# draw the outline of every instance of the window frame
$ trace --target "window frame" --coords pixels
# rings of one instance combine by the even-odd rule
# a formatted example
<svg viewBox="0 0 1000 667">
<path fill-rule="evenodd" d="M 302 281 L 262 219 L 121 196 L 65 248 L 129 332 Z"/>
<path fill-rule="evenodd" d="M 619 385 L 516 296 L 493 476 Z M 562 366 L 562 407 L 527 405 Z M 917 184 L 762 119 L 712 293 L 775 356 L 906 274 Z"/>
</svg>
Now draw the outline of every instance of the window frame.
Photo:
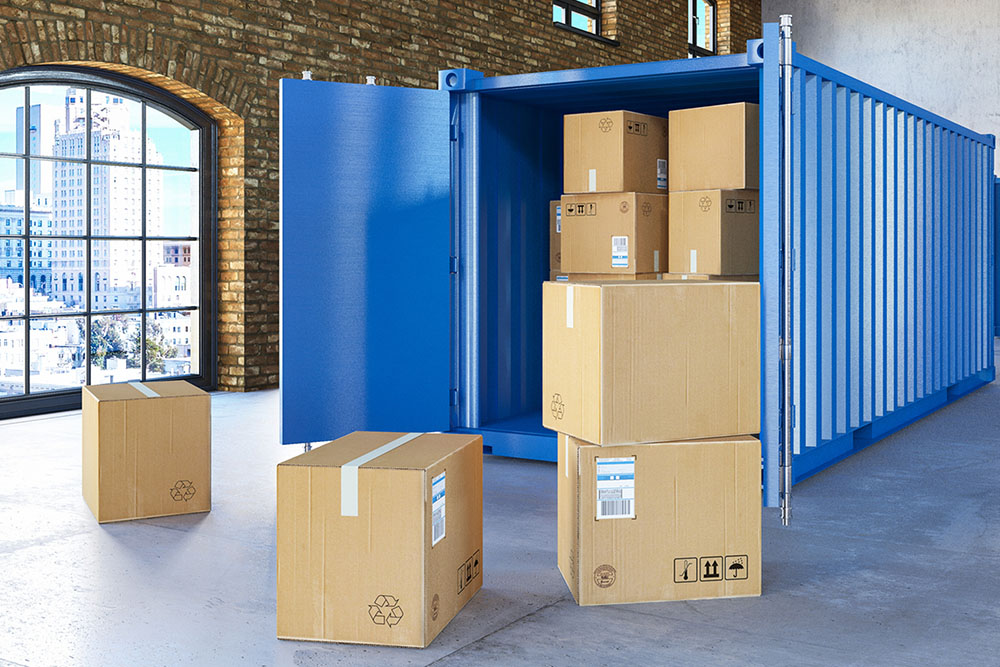
<svg viewBox="0 0 1000 667">
<path fill-rule="evenodd" d="M 199 158 L 197 166 L 200 187 L 198 236 L 199 282 L 198 298 L 195 307 L 199 314 L 198 374 L 151 378 L 147 381 L 182 379 L 206 390 L 216 389 L 217 381 L 217 325 L 218 303 L 217 287 L 218 191 L 218 127 L 210 116 L 186 100 L 146 82 L 120 73 L 76 65 L 43 65 L 22 67 L 0 72 L 0 87 L 43 85 L 73 86 L 115 93 L 146 103 L 152 103 L 159 111 L 178 118 L 199 129 Z M 143 229 L 138 241 L 142 244 L 140 302 L 137 309 L 121 310 L 95 309 L 93 301 L 92 249 L 86 255 L 86 308 L 68 317 L 83 317 L 87 323 L 97 318 L 114 314 L 139 315 L 141 343 L 145 347 L 147 314 L 175 311 L 184 312 L 185 308 L 150 308 L 147 300 L 146 246 L 161 239 L 145 234 L 145 197 L 143 197 Z M 0 397 L 0 419 L 79 409 L 82 402 L 81 387 L 30 394 Z M 24 345 L 25 371 L 25 390 L 29 392 L 30 338 L 29 319 L 50 319 L 55 316 L 32 315 L 26 303 L 24 315 L 9 318 L 26 324 Z M 86 186 L 87 224 L 86 234 L 73 238 L 91 247 L 91 242 L 114 240 L 114 236 L 93 237 L 89 222 L 93 213 L 91 201 L 93 182 Z M 26 249 L 31 247 L 30 223 L 26 219 L 22 234 L 6 237 L 21 240 Z M 90 343 L 91 327 L 87 326 L 85 344 L 87 381 L 91 375 Z M 32 156 L 29 142 L 25 141 L 23 153 L 3 153 L 4 157 L 38 158 L 47 156 Z M 30 280 L 30 261 L 26 260 L 23 267 L 26 272 L 26 291 Z M 83 164 L 94 165 L 89 146 Z M 145 354 L 140 350 L 142 376 L 146 371 Z M 26 192 L 24 205 L 30 204 L 30 194 Z M 144 160 L 140 165 L 144 170 L 148 165 Z M 88 108 L 88 133 L 91 122 Z M 26 161 L 24 167 L 26 174 L 29 170 Z"/>
<path fill-rule="evenodd" d="M 688 33 L 691 34 L 692 30 L 692 22 L 696 19 L 693 11 L 694 3 L 700 2 L 704 2 L 712 7 L 712 39 L 713 49 L 706 49 L 688 40 L 688 51 L 689 57 L 704 57 L 717 55 L 718 47 L 718 5 L 717 0 L 689 0 L 688 15 Z"/>
<path fill-rule="evenodd" d="M 594 6 L 578 0 L 552 0 L 552 7 L 560 7 L 564 10 L 567 20 L 562 22 L 558 21 L 553 17 L 552 22 L 556 27 L 615 46 L 619 45 L 618 41 L 604 37 L 602 33 L 603 29 L 601 0 L 595 0 Z M 572 26 L 571 18 L 573 10 L 595 21 L 595 32 L 591 32 Z"/>
</svg>

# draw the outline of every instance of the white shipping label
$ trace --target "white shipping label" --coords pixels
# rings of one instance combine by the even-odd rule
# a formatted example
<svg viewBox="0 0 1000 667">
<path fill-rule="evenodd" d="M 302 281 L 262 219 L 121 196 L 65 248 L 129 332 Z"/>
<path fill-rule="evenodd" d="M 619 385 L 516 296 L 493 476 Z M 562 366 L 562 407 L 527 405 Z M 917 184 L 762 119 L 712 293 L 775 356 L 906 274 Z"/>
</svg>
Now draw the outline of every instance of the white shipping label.
<svg viewBox="0 0 1000 667">
<path fill-rule="evenodd" d="M 596 519 L 635 518 L 635 456 L 630 457 L 600 458 L 595 459 L 596 467 Z"/>
<path fill-rule="evenodd" d="M 597 188 L 597 169 L 589 169 L 588 174 L 588 192 L 596 192 Z"/>
<path fill-rule="evenodd" d="M 657 189 L 667 189 L 667 160 L 663 159 L 657 159 Z"/>
<path fill-rule="evenodd" d="M 628 236 L 612 236 L 612 257 L 611 266 L 614 268 L 627 268 L 629 265 L 629 259 Z"/>
<path fill-rule="evenodd" d="M 556 233 L 561 235 L 561 205 L 557 205 L 556 210 Z"/>
<path fill-rule="evenodd" d="M 432 499 L 432 546 L 445 537 L 446 529 L 446 472 L 443 472 L 432 480 L 432 487 L 431 491 Z"/>
<path fill-rule="evenodd" d="M 697 273 L 697 249 L 690 249 L 690 264 L 689 273 Z"/>
</svg>

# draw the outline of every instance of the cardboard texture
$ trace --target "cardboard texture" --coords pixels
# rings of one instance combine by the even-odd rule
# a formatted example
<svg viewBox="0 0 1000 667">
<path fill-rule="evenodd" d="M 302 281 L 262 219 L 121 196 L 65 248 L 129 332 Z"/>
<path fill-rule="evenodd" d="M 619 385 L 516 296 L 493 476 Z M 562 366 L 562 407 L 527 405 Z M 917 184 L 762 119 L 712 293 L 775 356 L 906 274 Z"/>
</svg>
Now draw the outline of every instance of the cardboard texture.
<svg viewBox="0 0 1000 667">
<path fill-rule="evenodd" d="M 759 596 L 761 591 L 761 442 L 750 436 L 694 441 L 602 447 L 558 434 L 557 564 L 576 602 L 588 605 L 730 597 Z M 608 472 L 622 473 L 619 480 L 607 480 Z"/>
<path fill-rule="evenodd" d="M 659 274 L 654 273 L 636 274 L 608 274 L 578 273 L 568 274 L 555 271 L 550 271 L 550 280 L 554 281 L 569 282 L 605 282 L 624 281 L 647 280 L 655 280 L 659 279 Z"/>
<path fill-rule="evenodd" d="M 561 270 L 561 205 L 559 200 L 550 201 L 549 207 L 550 251 L 550 271 L 557 272 Z"/>
<path fill-rule="evenodd" d="M 759 189 L 759 138 L 758 105 L 746 103 L 735 103 L 708 107 L 674 110 L 669 112 L 669 163 L 674 166 L 669 173 L 669 192 L 696 190 L 727 189 Z"/>
<path fill-rule="evenodd" d="M 687 281 L 641 281 L 603 284 L 552 282 L 543 283 L 543 426 L 600 445 L 666 441 L 758 433 L 760 421 L 759 374 L 759 283 L 743 282 Z"/>
<path fill-rule="evenodd" d="M 759 270 L 759 223 L 758 192 L 754 190 L 705 190 L 701 191 L 671 192 L 669 196 L 668 269 L 670 273 L 724 275 L 757 275 Z"/>
<path fill-rule="evenodd" d="M 82 391 L 82 491 L 87 504 L 99 523 L 210 511 L 211 506 L 211 399 L 207 393 L 185 381 L 160 381 L 156 382 L 85 386 Z"/>
<path fill-rule="evenodd" d="M 663 273 L 658 276 L 660 280 L 669 281 L 682 281 L 689 280 L 693 281 L 752 282 L 758 282 L 758 275 L 748 275 L 738 276 L 720 275 L 677 273 Z"/>
<path fill-rule="evenodd" d="M 668 120 L 664 118 L 620 110 L 615 111 L 565 115 L 564 120 L 564 193 L 627 192 L 666 193 L 668 184 Z"/>
<path fill-rule="evenodd" d="M 355 432 L 284 462 L 277 466 L 277 634 L 278 638 L 418 647 L 426 647 L 482 586 L 482 438 L 478 435 Z M 389 444 L 395 447 L 378 455 Z M 440 511 L 443 504 L 443 534 Z"/>
<path fill-rule="evenodd" d="M 668 196 L 624 192 L 581 195 L 563 195 L 562 200 L 562 260 L 561 269 L 562 273 L 621 274 L 658 273 L 666 268 L 667 248 L 667 222 Z"/>
</svg>

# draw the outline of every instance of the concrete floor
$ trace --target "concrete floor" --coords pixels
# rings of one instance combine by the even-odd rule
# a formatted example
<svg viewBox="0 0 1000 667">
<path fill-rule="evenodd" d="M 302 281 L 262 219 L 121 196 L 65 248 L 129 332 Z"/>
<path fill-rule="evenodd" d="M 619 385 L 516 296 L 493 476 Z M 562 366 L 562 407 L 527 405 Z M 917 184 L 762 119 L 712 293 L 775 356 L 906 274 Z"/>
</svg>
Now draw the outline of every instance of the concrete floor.
<svg viewBox="0 0 1000 667">
<path fill-rule="evenodd" d="M 765 510 L 762 598 L 588 608 L 575 606 L 555 566 L 555 465 L 490 457 L 485 458 L 485 587 L 427 650 L 416 650 L 291 642 L 275 640 L 275 464 L 300 450 L 276 446 L 277 392 L 214 395 L 214 509 L 210 514 L 97 526 L 80 496 L 80 413 L 0 422 L 0 665 L 281 665 L 654 664 L 878 664 L 911 665 L 1000 664 L 1000 385 L 995 383 L 796 487 L 794 525 L 783 529 L 774 510 Z"/>
</svg>

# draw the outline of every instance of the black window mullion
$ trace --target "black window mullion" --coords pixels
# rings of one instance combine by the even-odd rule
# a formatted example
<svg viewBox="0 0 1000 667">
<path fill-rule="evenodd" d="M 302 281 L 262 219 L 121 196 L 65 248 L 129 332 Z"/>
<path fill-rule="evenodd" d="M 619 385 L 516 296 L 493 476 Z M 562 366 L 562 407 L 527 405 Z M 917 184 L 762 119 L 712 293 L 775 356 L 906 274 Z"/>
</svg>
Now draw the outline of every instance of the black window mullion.
<svg viewBox="0 0 1000 667">
<path fill-rule="evenodd" d="M 139 359 L 141 378 L 144 382 L 147 378 L 146 373 L 147 366 L 146 362 L 147 354 L 146 348 L 147 344 L 146 338 L 147 316 L 146 310 L 148 306 L 146 290 L 146 268 L 147 230 L 146 221 L 147 205 L 146 178 L 147 174 L 146 135 L 147 131 L 146 122 L 146 114 L 147 106 L 144 101 L 141 106 L 141 219 L 140 223 L 141 227 L 140 282 L 140 342 Z"/>
<path fill-rule="evenodd" d="M 595 24 L 595 35 L 600 35 L 601 31 L 600 8 L 600 0 L 596 1 L 596 6 L 592 6 L 578 0 L 554 0 L 553 5 L 563 8 L 566 20 L 562 23 L 567 26 L 572 26 L 572 12 L 582 14 L 594 20 Z"/>
<path fill-rule="evenodd" d="M 91 358 L 92 342 L 92 325 L 93 321 L 92 312 L 93 305 L 92 266 L 92 189 L 93 167 L 90 161 L 92 154 L 92 126 L 91 103 L 91 91 L 88 87 L 86 94 L 87 101 L 86 110 L 85 155 L 88 162 L 85 170 L 87 175 L 85 180 L 86 192 L 86 198 L 84 250 L 85 255 L 84 302 L 85 346 L 84 357 L 86 361 L 86 371 L 85 376 L 87 385 L 92 384 L 92 366 L 93 362 Z"/>
</svg>

